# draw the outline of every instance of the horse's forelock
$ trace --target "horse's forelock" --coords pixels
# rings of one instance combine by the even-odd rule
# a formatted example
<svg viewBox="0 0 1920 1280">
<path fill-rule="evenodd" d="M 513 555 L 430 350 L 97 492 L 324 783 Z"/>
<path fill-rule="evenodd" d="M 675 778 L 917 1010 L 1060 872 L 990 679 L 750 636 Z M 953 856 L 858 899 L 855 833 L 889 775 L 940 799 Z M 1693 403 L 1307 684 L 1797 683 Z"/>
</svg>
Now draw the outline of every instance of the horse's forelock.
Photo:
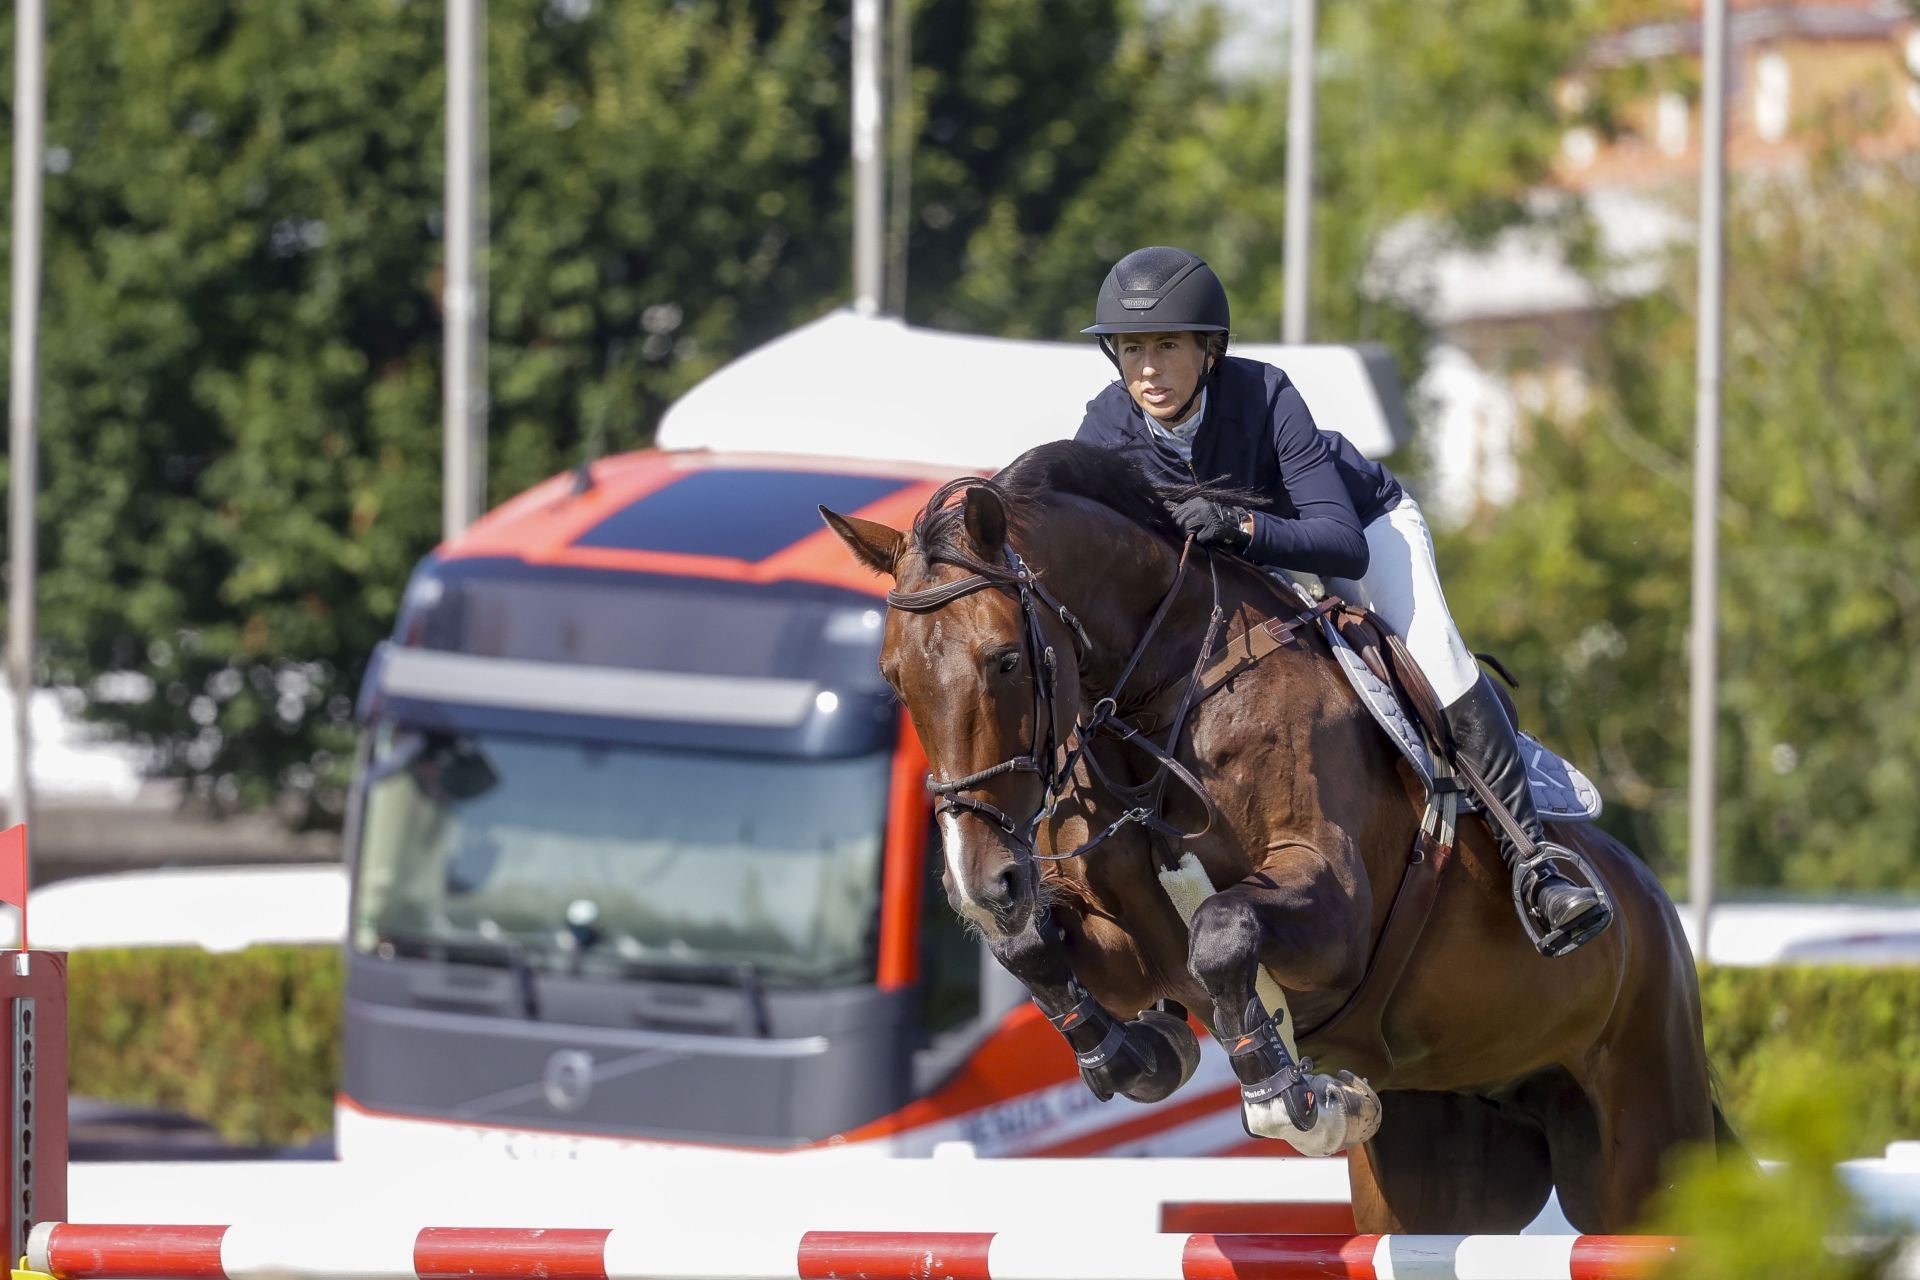
<svg viewBox="0 0 1920 1280">
<path fill-rule="evenodd" d="M 911 533 L 915 548 L 929 567 L 938 563 L 951 564 L 997 581 L 1010 581 L 1014 576 L 1005 564 L 990 563 L 982 559 L 966 530 L 963 505 L 965 494 L 975 488 L 984 488 L 995 493 L 1013 516 L 1016 503 L 999 483 L 978 476 L 963 476 L 944 483 L 932 494 L 912 524 Z"/>
</svg>

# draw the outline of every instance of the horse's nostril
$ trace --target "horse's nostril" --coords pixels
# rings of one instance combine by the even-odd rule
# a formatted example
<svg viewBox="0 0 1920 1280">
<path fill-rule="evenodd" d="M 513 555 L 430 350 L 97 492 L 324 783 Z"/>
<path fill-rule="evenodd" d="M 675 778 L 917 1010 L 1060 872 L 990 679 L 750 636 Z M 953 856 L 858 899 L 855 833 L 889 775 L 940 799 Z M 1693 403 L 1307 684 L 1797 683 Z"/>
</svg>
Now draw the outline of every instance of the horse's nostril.
<svg viewBox="0 0 1920 1280">
<path fill-rule="evenodd" d="M 1018 902 L 1020 897 L 1020 884 L 1017 866 L 1008 866 L 1002 870 L 996 878 L 997 882 L 998 895 L 1002 904 L 1010 906 Z"/>
</svg>

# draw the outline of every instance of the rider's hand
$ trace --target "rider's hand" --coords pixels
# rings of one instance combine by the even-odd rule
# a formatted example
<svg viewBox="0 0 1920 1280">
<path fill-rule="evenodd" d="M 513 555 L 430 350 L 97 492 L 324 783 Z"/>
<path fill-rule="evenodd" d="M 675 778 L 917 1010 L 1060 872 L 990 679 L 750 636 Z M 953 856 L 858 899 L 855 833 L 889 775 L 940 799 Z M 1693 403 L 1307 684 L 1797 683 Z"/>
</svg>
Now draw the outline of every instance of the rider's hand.
<svg viewBox="0 0 1920 1280">
<path fill-rule="evenodd" d="M 1244 526 L 1248 521 L 1248 513 L 1242 508 L 1221 503 L 1202 496 L 1195 496 L 1182 501 L 1172 509 L 1173 519 L 1182 529 L 1204 546 L 1242 551 L 1250 544 L 1251 539 Z"/>
</svg>

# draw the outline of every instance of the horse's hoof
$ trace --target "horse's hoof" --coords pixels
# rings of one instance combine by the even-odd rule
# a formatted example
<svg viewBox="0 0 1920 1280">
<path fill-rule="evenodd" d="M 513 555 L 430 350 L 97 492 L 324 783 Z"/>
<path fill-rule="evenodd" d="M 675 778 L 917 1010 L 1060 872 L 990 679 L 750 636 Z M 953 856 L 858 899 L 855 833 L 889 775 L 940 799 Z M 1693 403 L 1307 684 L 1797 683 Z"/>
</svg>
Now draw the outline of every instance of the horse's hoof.
<svg viewBox="0 0 1920 1280">
<path fill-rule="evenodd" d="M 1348 1117 L 1348 1130 L 1345 1136 L 1345 1145 L 1350 1148 L 1364 1144 L 1378 1133 L 1382 1122 L 1382 1105 L 1377 1094 L 1367 1082 L 1347 1070 L 1338 1072 L 1336 1088 L 1345 1095 Z"/>
<path fill-rule="evenodd" d="M 1192 1077 L 1200 1062 L 1200 1046 L 1190 1027 L 1184 1020 L 1162 1011 L 1150 1009 L 1142 1012 L 1128 1027 L 1130 1041 L 1136 1034 L 1153 1043 L 1154 1066 L 1149 1077 L 1138 1085 L 1125 1091 L 1125 1096 L 1137 1102 L 1158 1102 L 1176 1091 Z"/>
<path fill-rule="evenodd" d="M 1278 1097 L 1260 1102 L 1242 1101 L 1243 1122 L 1250 1135 L 1284 1140 L 1303 1156 L 1328 1156 L 1364 1143 L 1377 1133 L 1381 1123 L 1381 1107 L 1377 1095 L 1365 1081 L 1343 1070 L 1337 1077 L 1317 1073 L 1309 1080 L 1317 1102 L 1314 1124 L 1305 1131 L 1293 1126 L 1283 1103 Z"/>
<path fill-rule="evenodd" d="M 1196 1039 L 1186 1022 L 1158 1010 L 1149 1010 L 1125 1024 L 1126 1040 L 1111 1062 L 1097 1069 L 1081 1068 L 1082 1081 L 1103 1102 L 1118 1094 L 1140 1103 L 1161 1101 L 1183 1085 L 1196 1071 L 1201 1053 Z"/>
</svg>

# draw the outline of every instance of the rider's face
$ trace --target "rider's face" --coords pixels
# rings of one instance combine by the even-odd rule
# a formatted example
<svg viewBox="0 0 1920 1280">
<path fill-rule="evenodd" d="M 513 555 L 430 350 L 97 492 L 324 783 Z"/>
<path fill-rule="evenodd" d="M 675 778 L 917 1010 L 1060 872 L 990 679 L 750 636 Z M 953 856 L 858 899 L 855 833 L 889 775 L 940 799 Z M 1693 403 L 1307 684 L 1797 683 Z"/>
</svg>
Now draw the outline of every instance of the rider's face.
<svg viewBox="0 0 1920 1280">
<path fill-rule="evenodd" d="M 1193 393 L 1205 371 L 1206 355 L 1195 334 L 1190 332 L 1118 335 L 1114 340 L 1127 389 L 1142 410 L 1157 420 L 1171 422 Z"/>
</svg>

